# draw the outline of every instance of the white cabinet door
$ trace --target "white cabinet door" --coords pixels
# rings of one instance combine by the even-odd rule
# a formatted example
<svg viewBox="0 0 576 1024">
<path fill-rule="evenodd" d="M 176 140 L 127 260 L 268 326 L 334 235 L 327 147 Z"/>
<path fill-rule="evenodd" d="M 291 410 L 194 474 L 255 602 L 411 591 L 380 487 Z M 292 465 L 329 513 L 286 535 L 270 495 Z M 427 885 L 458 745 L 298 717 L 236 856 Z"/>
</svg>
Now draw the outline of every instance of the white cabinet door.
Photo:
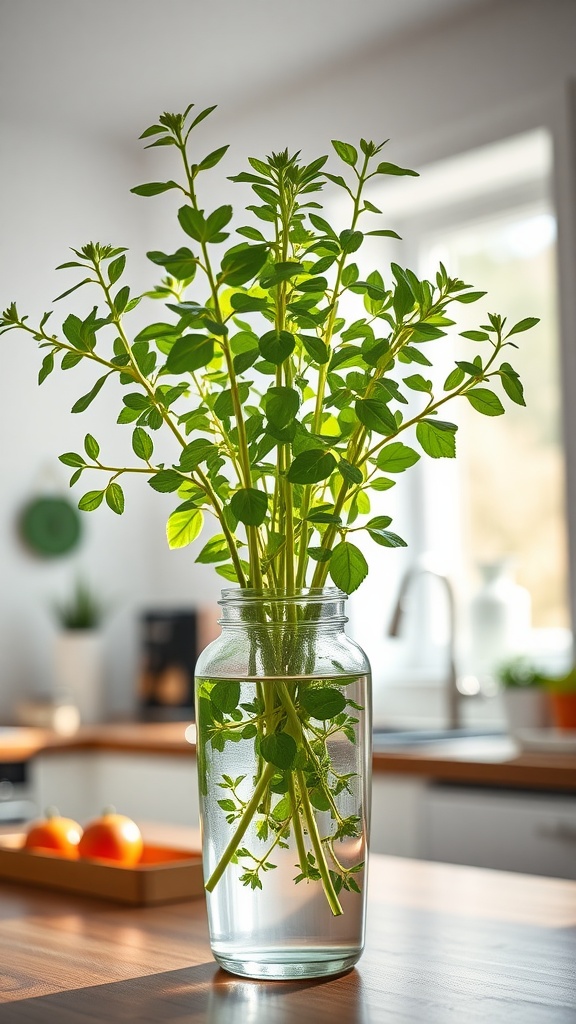
<svg viewBox="0 0 576 1024">
<path fill-rule="evenodd" d="M 63 815 L 74 818 L 84 824 L 87 820 L 100 814 L 103 808 L 110 805 L 137 821 L 150 821 L 198 827 L 199 822 L 196 759 L 192 757 L 102 752 L 43 754 L 33 760 L 32 786 L 36 802 L 40 808 L 55 804 Z"/>
<path fill-rule="evenodd" d="M 96 785 L 96 778 L 94 770 L 94 754 L 89 752 L 81 753 L 64 753 L 42 754 L 34 758 L 31 764 L 31 779 L 34 799 L 41 813 L 49 806 L 55 806 L 63 816 L 69 817 L 82 823 L 99 814 L 102 808 Z"/>
<path fill-rule="evenodd" d="M 514 790 L 479 789 L 436 784 L 429 786 L 423 806 L 422 855 L 426 859 L 557 877 L 576 879 L 576 795 L 544 794 Z"/>
<path fill-rule="evenodd" d="M 112 804 L 121 812 L 136 820 L 149 821 L 199 827 L 199 811 L 196 761 L 193 756 L 177 756 L 113 753 L 97 754 L 95 766 L 96 786 L 102 806 Z"/>
<path fill-rule="evenodd" d="M 374 773 L 372 790 L 371 845 L 372 852 L 411 857 L 421 857 L 421 843 L 420 839 L 422 808 L 427 784 L 425 780 L 409 778 L 401 775 Z"/>
</svg>

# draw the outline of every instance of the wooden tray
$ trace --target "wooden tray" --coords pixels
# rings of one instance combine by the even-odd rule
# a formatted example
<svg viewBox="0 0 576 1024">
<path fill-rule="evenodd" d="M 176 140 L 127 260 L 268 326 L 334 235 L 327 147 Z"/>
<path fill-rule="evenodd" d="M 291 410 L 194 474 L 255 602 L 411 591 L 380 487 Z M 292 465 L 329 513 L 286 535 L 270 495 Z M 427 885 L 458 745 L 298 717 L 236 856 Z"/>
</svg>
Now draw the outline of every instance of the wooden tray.
<svg viewBox="0 0 576 1024">
<path fill-rule="evenodd" d="M 158 845 L 145 845 L 140 863 L 135 866 L 127 867 L 94 860 L 71 860 L 48 854 L 23 850 L 24 833 L 0 835 L 0 878 L 22 883 L 51 888 L 132 905 L 152 905 L 191 899 L 204 895 L 201 853 L 197 851 L 169 848 Z"/>
</svg>

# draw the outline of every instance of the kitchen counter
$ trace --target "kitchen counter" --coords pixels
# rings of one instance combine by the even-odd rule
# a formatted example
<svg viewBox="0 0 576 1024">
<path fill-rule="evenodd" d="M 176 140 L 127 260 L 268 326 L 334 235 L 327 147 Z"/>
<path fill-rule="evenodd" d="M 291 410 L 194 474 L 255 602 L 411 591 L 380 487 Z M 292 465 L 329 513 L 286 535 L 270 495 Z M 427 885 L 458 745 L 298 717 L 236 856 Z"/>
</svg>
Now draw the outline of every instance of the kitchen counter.
<svg viewBox="0 0 576 1024">
<path fill-rule="evenodd" d="M 553 753 L 522 753 L 513 740 L 505 736 L 474 736 L 403 747 L 374 753 L 373 764 L 377 772 L 415 776 L 439 781 L 505 787 L 576 792 L 576 755 Z M 73 737 L 64 738 L 46 730 L 21 728 L 0 731 L 0 761 L 24 760 L 40 753 L 71 751 L 107 751 L 188 756 L 194 753 L 195 729 L 187 723 L 116 723 L 81 728 Z"/>
<path fill-rule="evenodd" d="M 204 899 L 159 907 L 135 909 L 49 891 L 0 884 L 0 1020 L 9 1024 L 112 1024 L 116 1021 L 228 1024 L 341 1024 L 444 1024 L 447 1020 L 483 1024 L 574 1024 L 576 1016 L 576 883 L 416 861 L 374 855 L 371 860 L 367 947 L 356 969 L 331 981 L 257 982 L 233 977 L 217 967 L 209 951 Z"/>
</svg>

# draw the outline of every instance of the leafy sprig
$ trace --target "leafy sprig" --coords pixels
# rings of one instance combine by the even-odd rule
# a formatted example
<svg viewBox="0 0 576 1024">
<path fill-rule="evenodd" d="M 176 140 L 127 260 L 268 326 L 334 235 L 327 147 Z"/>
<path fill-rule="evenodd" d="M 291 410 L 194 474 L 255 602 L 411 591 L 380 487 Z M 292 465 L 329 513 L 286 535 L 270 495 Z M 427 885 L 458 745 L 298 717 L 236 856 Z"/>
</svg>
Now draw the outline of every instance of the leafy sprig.
<svg viewBox="0 0 576 1024">
<path fill-rule="evenodd" d="M 387 514 L 371 515 L 371 495 L 385 492 L 422 457 L 454 458 L 457 426 L 444 418 L 446 403 L 463 399 L 482 415 L 503 415 L 503 398 L 524 406 L 523 386 L 505 351 L 516 348 L 515 337 L 538 323 L 530 316 L 509 328 L 498 314 L 462 336 L 481 351 L 456 362 L 440 388 L 428 374 L 434 352 L 455 326 L 452 307 L 478 301 L 484 294 L 449 274 L 441 263 L 432 282 L 395 263 L 362 276 L 356 257 L 368 236 L 398 237 L 366 194 L 366 185 L 381 176 L 412 176 L 415 172 L 380 158 L 386 143 L 333 141 L 342 174 L 326 170 L 326 155 L 305 163 L 299 153 L 280 152 L 249 160 L 249 168 L 229 180 L 252 191 L 248 224 L 238 223 L 228 202 L 208 211 L 202 204 L 202 176 L 216 168 L 229 149 L 224 145 L 201 157 L 196 145 L 197 130 L 215 107 L 164 114 L 141 134 L 148 148 L 172 147 L 182 166 L 181 180 L 151 181 L 131 189 L 136 196 L 175 195 L 182 243 L 174 252 L 150 251 L 147 256 L 165 275 L 143 295 L 133 295 L 127 282 L 127 250 L 93 241 L 71 252 L 75 258 L 58 268 L 79 276 L 55 301 L 84 288 L 97 297 L 84 317 L 70 313 L 53 334 L 48 310 L 36 326 L 11 303 L 0 317 L 0 333 L 17 330 L 31 335 L 43 352 L 39 384 L 58 367 L 66 373 L 87 360 L 95 365 L 95 384 L 71 407 L 74 414 L 87 412 L 114 376 L 124 391 L 116 421 L 132 429 L 133 464 L 118 465 L 87 432 L 83 452 L 65 452 L 59 459 L 73 470 L 70 483 L 102 473 L 105 485 L 84 492 L 78 506 L 91 512 L 104 503 L 117 514 L 124 513 L 124 474 L 145 474 L 152 489 L 176 496 L 166 531 L 172 548 L 187 546 L 200 535 L 208 512 L 218 525 L 196 557 L 239 586 L 295 593 L 306 586 L 323 587 L 329 577 L 346 594 L 355 591 L 369 571 L 367 558 L 352 538 L 361 531 L 376 545 L 392 548 L 406 545 Z M 230 744 L 253 743 L 258 769 L 252 779 L 221 775 L 219 805 L 233 834 L 207 885 L 213 889 L 229 863 L 242 864 L 241 882 L 258 890 L 275 854 L 293 838 L 298 854 L 296 881 L 320 881 L 333 912 L 340 913 L 339 892 L 360 890 L 355 877 L 363 866 L 342 867 L 336 844 L 359 833 L 360 819 L 339 809 L 354 777 L 336 772 L 328 749 L 334 736 L 357 742 L 357 709 L 336 681 L 305 679 L 296 690 L 279 677 L 272 687 L 257 686 L 255 697 L 242 702 L 238 680 L 204 680 L 199 687 L 199 773 L 204 792 L 208 784 L 207 749 L 220 753 Z M 327 181 L 344 192 L 349 204 L 348 226 L 340 230 L 328 221 L 318 197 Z M 173 437 L 173 456 L 168 465 L 156 459 L 154 435 L 160 428 Z M 142 328 L 131 315 L 145 298 L 164 307 Z M 271 674 L 290 660 L 281 645 L 262 652 Z M 252 821 L 265 852 L 241 845 Z M 329 830 L 320 835 L 316 813 L 328 815 Z"/>
<path fill-rule="evenodd" d="M 394 547 L 405 544 L 385 516 L 369 518 L 371 491 L 384 491 L 424 453 L 433 458 L 454 457 L 456 425 L 438 416 L 448 400 L 464 398 L 482 415 L 500 416 L 505 410 L 494 384 L 514 403 L 525 404 L 519 375 L 502 356 L 512 337 L 536 324 L 530 317 L 508 329 L 499 315 L 462 336 L 486 348 L 486 355 L 457 361 L 439 395 L 426 375 L 432 342 L 443 339 L 455 322 L 447 315 L 451 304 L 474 302 L 484 294 L 449 276 L 442 264 L 432 283 L 393 262 L 387 284 L 378 269 L 361 279 L 355 255 L 368 235 L 395 235 L 387 228 L 360 229 L 361 220 L 381 215 L 364 194 L 367 182 L 380 175 L 410 175 L 416 173 L 379 159 L 383 146 L 361 139 L 360 147 L 334 140 L 334 150 L 345 166 L 346 176 L 325 171 L 326 156 L 308 163 L 285 151 L 249 161 L 251 168 L 230 179 L 250 186 L 256 201 L 246 207 L 259 223 L 236 226 L 237 241 L 220 255 L 220 247 L 229 241 L 234 210 L 228 203 L 206 213 L 198 198 L 199 177 L 224 159 L 226 145 L 198 159 L 190 135 L 215 108 L 196 112 L 191 104 L 183 114 L 165 114 L 141 135 L 150 147 L 173 146 L 182 160 L 183 181 L 148 182 L 131 190 L 146 198 L 173 190 L 183 201 L 176 216 L 188 242 L 173 253 L 148 252 L 151 262 L 167 273 L 150 295 L 165 302 L 167 317 L 131 333 L 128 316 L 143 299 L 125 284 L 126 249 L 92 242 L 72 252 L 76 258 L 59 267 L 79 271 L 81 279 L 56 297 L 60 301 L 79 288 L 97 288 L 102 298 L 83 319 L 72 313 L 64 319 L 60 335 L 48 332 L 49 310 L 36 328 L 10 304 L 0 319 L 0 330 L 26 330 L 45 352 L 39 376 L 41 383 L 54 371 L 57 358 L 65 371 L 88 359 L 101 371 L 92 388 L 74 403 L 73 413 L 86 412 L 114 375 L 126 389 L 117 422 L 132 425 L 136 466 L 116 466 L 100 460 L 98 442 L 88 433 L 85 455 L 68 451 L 60 459 L 73 469 L 72 485 L 89 469 L 109 474 L 105 487 L 85 492 L 79 506 L 89 512 L 105 502 L 117 514 L 124 512 L 123 474 L 145 472 L 152 487 L 180 498 L 167 524 L 168 543 L 175 548 L 188 544 L 202 532 L 206 510 L 216 517 L 221 533 L 201 550 L 199 561 L 211 561 L 223 577 L 245 586 L 322 586 L 327 578 L 350 593 L 368 573 L 366 558 L 350 536 L 362 530 L 378 545 Z M 349 226 L 340 232 L 324 218 L 316 198 L 327 180 L 345 191 L 351 206 Z M 153 462 L 153 433 L 164 426 L 177 443 L 174 461 L 168 466 Z M 361 302 L 360 315 L 349 324 L 339 314 L 344 295 Z"/>
</svg>

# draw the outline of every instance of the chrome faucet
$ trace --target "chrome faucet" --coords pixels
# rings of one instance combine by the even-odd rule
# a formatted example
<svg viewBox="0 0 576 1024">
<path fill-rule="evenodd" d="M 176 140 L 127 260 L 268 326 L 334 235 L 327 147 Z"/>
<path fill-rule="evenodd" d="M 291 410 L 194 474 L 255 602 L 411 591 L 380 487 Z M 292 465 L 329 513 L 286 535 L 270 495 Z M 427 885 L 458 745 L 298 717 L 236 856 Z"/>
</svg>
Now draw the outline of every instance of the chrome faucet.
<svg viewBox="0 0 576 1024">
<path fill-rule="evenodd" d="M 407 570 L 402 580 L 395 606 L 388 630 L 388 635 L 392 637 L 399 636 L 402 619 L 405 613 L 406 596 L 414 580 L 423 574 L 428 574 L 439 580 L 443 587 L 447 596 L 449 619 L 448 648 L 448 673 L 446 681 L 446 704 L 447 726 L 450 730 L 462 727 L 460 700 L 461 695 L 458 685 L 455 652 L 456 630 L 456 607 L 454 591 L 451 582 L 447 575 L 432 568 L 423 561 Z"/>
</svg>

